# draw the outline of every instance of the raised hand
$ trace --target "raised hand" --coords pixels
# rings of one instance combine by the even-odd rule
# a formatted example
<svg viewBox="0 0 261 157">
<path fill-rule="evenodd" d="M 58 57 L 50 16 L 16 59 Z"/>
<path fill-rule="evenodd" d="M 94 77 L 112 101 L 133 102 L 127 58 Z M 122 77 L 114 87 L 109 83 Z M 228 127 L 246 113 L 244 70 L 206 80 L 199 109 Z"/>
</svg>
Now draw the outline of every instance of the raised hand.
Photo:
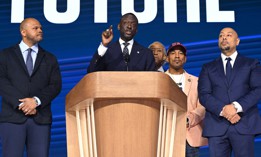
<svg viewBox="0 0 261 157">
<path fill-rule="evenodd" d="M 112 41 L 113 37 L 113 29 L 111 28 L 113 28 L 112 24 L 109 28 L 102 32 L 102 43 L 104 47 L 105 45 L 105 47 Z"/>
</svg>

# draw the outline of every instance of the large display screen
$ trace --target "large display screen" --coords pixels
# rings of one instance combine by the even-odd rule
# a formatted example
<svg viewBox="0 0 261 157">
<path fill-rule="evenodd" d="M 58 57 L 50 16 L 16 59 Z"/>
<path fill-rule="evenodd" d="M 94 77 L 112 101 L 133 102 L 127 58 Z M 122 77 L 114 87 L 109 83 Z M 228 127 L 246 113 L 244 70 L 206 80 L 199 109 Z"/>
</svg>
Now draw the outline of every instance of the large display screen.
<svg viewBox="0 0 261 157">
<path fill-rule="evenodd" d="M 80 57 L 85 56 L 91 56 L 95 51 L 101 40 L 101 32 L 113 24 L 113 30 L 115 35 L 114 40 L 118 40 L 119 34 L 117 28 L 121 15 L 127 12 L 135 12 L 140 22 L 137 34 L 135 38 L 140 44 L 147 46 L 154 41 L 160 41 L 167 46 L 176 40 L 185 43 L 197 42 L 217 39 L 220 29 L 227 26 L 235 28 L 238 32 L 240 36 L 249 36 L 261 34 L 261 24 L 260 20 L 261 14 L 261 1 L 257 0 L 243 1 L 245 0 L 203 0 L 181 0 L 105 0 L 27 0 L 9 0 L 0 2 L 0 49 L 7 47 L 15 43 L 20 42 L 19 24 L 25 17 L 32 17 L 36 18 L 41 22 L 44 32 L 44 39 L 40 45 L 55 54 L 59 59 Z"/>
</svg>

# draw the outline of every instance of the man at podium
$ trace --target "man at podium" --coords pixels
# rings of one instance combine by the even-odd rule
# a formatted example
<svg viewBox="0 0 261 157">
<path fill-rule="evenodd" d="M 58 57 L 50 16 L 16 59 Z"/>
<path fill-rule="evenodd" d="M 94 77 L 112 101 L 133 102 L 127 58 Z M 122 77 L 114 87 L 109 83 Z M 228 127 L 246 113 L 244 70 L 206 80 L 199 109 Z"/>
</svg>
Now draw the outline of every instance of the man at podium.
<svg viewBox="0 0 261 157">
<path fill-rule="evenodd" d="M 137 32 L 138 28 L 138 20 L 136 16 L 132 13 L 127 13 L 122 16 L 120 22 L 117 27 L 120 32 L 120 36 L 119 40 L 114 43 L 109 44 L 113 38 L 113 31 L 112 26 L 108 29 L 102 33 L 102 41 L 98 49 L 94 54 L 89 66 L 87 70 L 88 73 L 98 71 L 155 71 L 155 63 L 153 54 L 150 49 L 144 47 L 139 44 L 133 39 Z"/>
</svg>

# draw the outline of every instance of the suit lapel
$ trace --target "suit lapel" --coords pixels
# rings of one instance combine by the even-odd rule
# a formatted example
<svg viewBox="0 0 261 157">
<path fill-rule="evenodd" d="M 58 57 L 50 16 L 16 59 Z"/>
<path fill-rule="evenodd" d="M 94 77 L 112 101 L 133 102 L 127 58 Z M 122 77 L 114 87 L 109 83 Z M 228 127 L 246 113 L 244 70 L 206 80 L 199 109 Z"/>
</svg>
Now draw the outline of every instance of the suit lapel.
<svg viewBox="0 0 261 157">
<path fill-rule="evenodd" d="M 115 48 L 116 49 L 115 52 L 121 52 L 121 55 L 123 53 L 121 47 L 120 43 L 118 42 L 120 41 L 118 41 Z"/>
<path fill-rule="evenodd" d="M 118 56 L 122 58 L 124 61 L 123 57 L 123 53 L 121 48 L 121 44 L 119 42 L 119 41 L 115 43 L 117 44 L 113 46 L 112 44 L 112 52 L 113 54 L 112 55 Z"/>
<path fill-rule="evenodd" d="M 229 83 L 229 84 L 232 83 L 232 82 L 235 78 L 237 74 L 237 73 L 239 70 L 241 66 L 242 64 L 243 66 L 242 59 L 239 54 L 238 54 L 234 63 L 234 65 L 232 69 L 231 77 Z"/>
<path fill-rule="evenodd" d="M 191 88 L 192 80 L 189 74 L 185 72 L 184 74 L 185 78 L 185 83 L 184 92 L 187 96 Z"/>
<path fill-rule="evenodd" d="M 216 61 L 216 65 L 218 74 L 223 82 L 228 86 L 229 85 L 225 75 L 223 64 L 222 58 L 220 56 Z"/>
<path fill-rule="evenodd" d="M 35 63 L 32 75 L 33 75 L 38 68 L 39 68 L 39 66 L 42 61 L 44 55 L 44 51 L 39 45 L 39 51 L 38 51 Z"/>
<path fill-rule="evenodd" d="M 21 51 L 19 45 L 17 45 L 14 47 L 15 57 L 18 61 L 18 62 L 22 67 L 27 74 L 29 75 L 28 71 L 27 70 L 25 62 Z M 34 74 L 37 69 L 38 69 L 41 62 L 44 56 L 44 51 L 39 45 L 39 51 L 37 55 L 37 57 L 35 62 L 33 71 L 32 75 Z"/>
<path fill-rule="evenodd" d="M 28 71 L 27 70 L 23 56 L 21 51 L 19 45 L 17 45 L 14 47 L 15 57 L 18 61 L 18 62 L 27 74 L 29 75 Z"/>
<path fill-rule="evenodd" d="M 134 41 L 131 52 L 130 57 L 130 64 L 134 65 L 138 64 L 139 60 L 143 57 L 140 57 L 143 55 L 143 51 L 141 51 L 140 46 L 136 43 L 138 42 Z"/>
</svg>

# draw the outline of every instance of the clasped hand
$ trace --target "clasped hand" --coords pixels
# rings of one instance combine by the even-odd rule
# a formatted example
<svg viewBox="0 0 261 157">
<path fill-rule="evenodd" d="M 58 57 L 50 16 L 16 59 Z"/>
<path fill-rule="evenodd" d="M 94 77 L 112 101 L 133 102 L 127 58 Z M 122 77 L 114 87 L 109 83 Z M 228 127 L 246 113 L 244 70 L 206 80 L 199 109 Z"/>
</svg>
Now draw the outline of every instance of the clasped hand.
<svg viewBox="0 0 261 157">
<path fill-rule="evenodd" d="M 233 104 L 228 104 L 229 105 L 225 105 L 223 108 L 222 112 L 222 116 L 225 117 L 229 122 L 230 120 L 230 123 L 234 124 L 238 122 L 241 118 L 238 114 L 236 109 Z"/>
<path fill-rule="evenodd" d="M 19 108 L 18 109 L 23 111 L 25 115 L 35 115 L 37 111 L 36 108 L 37 106 L 34 98 L 26 98 L 22 99 L 19 99 L 19 101 L 23 104 L 19 105 Z"/>
</svg>

